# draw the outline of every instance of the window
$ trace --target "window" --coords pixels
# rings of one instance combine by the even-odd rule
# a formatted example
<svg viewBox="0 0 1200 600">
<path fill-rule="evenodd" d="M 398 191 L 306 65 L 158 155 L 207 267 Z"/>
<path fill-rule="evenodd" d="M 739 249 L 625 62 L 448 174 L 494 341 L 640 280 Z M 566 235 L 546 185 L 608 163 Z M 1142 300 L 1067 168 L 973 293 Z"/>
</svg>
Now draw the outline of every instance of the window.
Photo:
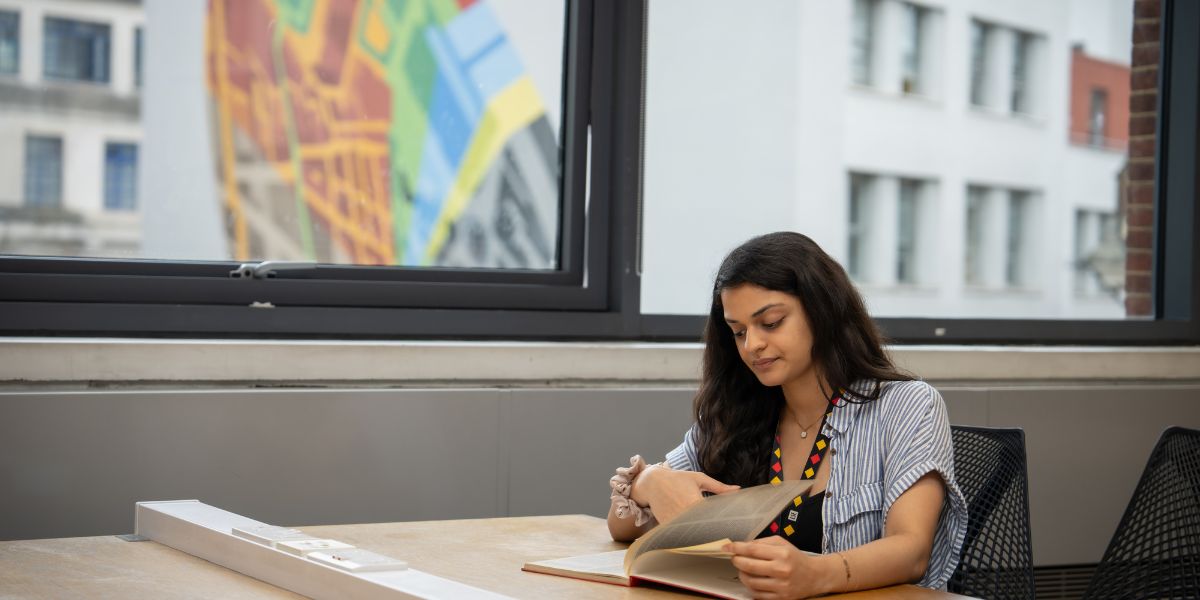
<svg viewBox="0 0 1200 600">
<path fill-rule="evenodd" d="M 849 205 L 848 246 L 847 269 L 848 273 L 853 279 L 862 280 L 865 276 L 864 262 L 868 255 L 869 233 L 867 220 L 870 213 L 869 202 L 870 187 L 872 179 L 869 175 L 851 174 L 849 188 L 850 192 Z"/>
<path fill-rule="evenodd" d="M 875 13 L 878 0 L 855 0 L 853 11 L 852 36 L 851 41 L 851 70 L 852 82 L 861 85 L 872 85 L 872 61 Z"/>
<path fill-rule="evenodd" d="M 1030 283 L 1027 263 L 1030 255 L 1029 242 L 1029 237 L 1026 230 L 1029 226 L 1029 212 L 1030 196 L 1028 192 L 1014 190 L 1009 192 L 1008 200 L 1005 266 L 1005 283 L 1011 287 L 1021 287 Z"/>
<path fill-rule="evenodd" d="M 380 335 L 545 337 L 592 330 L 592 336 L 611 337 L 628 273 L 623 256 L 635 256 L 634 236 L 611 224 L 636 212 L 638 171 L 612 158 L 638 155 L 638 106 L 623 99 L 640 88 L 641 56 L 615 51 L 642 29 L 623 29 L 643 18 L 635 6 L 579 0 L 533 0 L 520 2 L 308 4 L 276 0 L 212 0 L 201 19 L 163 10 L 143 34 L 143 54 L 180 70 L 160 86 L 145 78 L 138 98 L 102 95 L 80 87 L 21 84 L 59 103 L 28 103 L 0 116 L 0 121 L 63 122 L 63 127 L 85 129 L 88 135 L 63 134 L 72 159 L 60 163 L 59 203 L 74 230 L 112 232 L 113 245 L 53 244 L 50 223 L 27 220 L 30 211 L 0 210 L 0 220 L 33 231 L 24 246 L 6 241 L 0 261 L 0 303 L 14 299 L 9 290 L 50 302 L 74 295 L 41 285 L 9 286 L 24 268 L 78 282 L 100 274 L 115 284 L 91 296 L 85 310 L 137 305 L 161 314 L 167 306 L 208 307 L 211 320 L 141 319 L 134 329 L 229 335 L 228 316 L 257 301 L 280 308 L 248 327 L 261 333 L 336 331 L 341 335 Z M 140 4 L 107 3 L 80 20 L 65 8 L 45 21 L 46 78 L 112 82 L 136 55 L 114 53 L 115 22 L 143 21 Z M 282 43 L 290 80 L 279 82 L 274 43 Z M 268 260 L 294 267 L 269 273 L 252 267 Z M 30 168 L 31 189 L 48 171 Z M 136 211 L 137 219 L 103 213 Z M 323 51 L 345 45 L 344 56 Z M 113 320 L 91 321 L 106 329 Z"/>
<path fill-rule="evenodd" d="M 1095 229 L 1089 211 L 1077 210 L 1075 214 L 1074 234 L 1075 274 L 1074 282 L 1075 292 L 1082 295 L 1087 293 L 1091 279 L 1087 266 L 1090 250 L 1094 246 L 1096 241 L 1092 235 Z"/>
<path fill-rule="evenodd" d="M 913 94 L 919 94 L 925 92 L 921 75 L 922 69 L 923 37 L 924 24 L 927 18 L 928 9 L 912 4 L 902 4 L 904 16 L 901 55 L 901 62 L 902 74 L 901 89 L 904 93 Z"/>
<path fill-rule="evenodd" d="M 987 71 L 989 38 L 991 34 L 991 26 L 981 22 L 972 20 L 971 25 L 971 61 L 970 84 L 970 103 L 977 106 L 984 106 L 987 102 Z"/>
<path fill-rule="evenodd" d="M 851 172 L 848 179 L 849 193 L 848 201 L 847 254 L 843 264 L 852 278 L 861 283 L 879 286 L 912 285 L 922 283 L 923 259 L 922 221 L 926 216 L 924 196 L 928 183 L 918 179 Z"/>
<path fill-rule="evenodd" d="M 988 190 L 978 186 L 969 186 L 967 194 L 965 238 L 965 281 L 968 285 L 977 287 L 985 284 L 984 266 L 985 228 L 985 213 Z"/>
<path fill-rule="evenodd" d="M 1098 88 L 1092 90 L 1090 95 L 1088 129 L 1088 143 L 1093 146 L 1105 146 L 1107 142 L 1106 129 L 1106 117 L 1108 100 L 1106 91 Z"/>
<path fill-rule="evenodd" d="M 1044 37 L 1020 30 L 972 19 L 970 27 L 970 56 L 969 101 L 972 106 L 988 108 L 998 113 L 1042 116 L 1042 109 L 1038 102 L 1038 92 L 1044 84 L 1037 79 L 1042 71 L 1038 68 L 1040 48 L 1046 44 Z M 1108 39 L 1106 44 L 1114 54 L 1121 43 Z M 1114 11 L 1116 6 L 1110 6 L 1105 10 Z"/>
<path fill-rule="evenodd" d="M 1031 113 L 1030 98 L 1030 56 L 1032 41 L 1032 35 L 1022 32 L 1014 32 L 1013 43 L 1012 84 L 1010 110 L 1014 113 Z"/>
<path fill-rule="evenodd" d="M 135 86 L 139 88 L 142 87 L 143 79 L 143 27 L 136 27 L 134 31 L 134 72 Z"/>
<path fill-rule="evenodd" d="M 0 74 L 15 74 L 19 73 L 20 51 L 20 13 L 8 11 L 0 11 Z"/>
<path fill-rule="evenodd" d="M 110 57 L 110 26 L 106 24 L 78 21 L 63 18 L 47 17 L 44 24 L 44 74 L 47 78 L 108 84 L 110 77 L 109 71 Z"/>
<path fill-rule="evenodd" d="M 853 5 L 852 20 L 850 27 L 850 79 L 853 84 L 872 87 L 890 94 L 937 96 L 941 86 L 941 74 L 937 64 L 941 55 L 943 11 L 911 2 L 899 0 L 856 0 Z"/>
<path fill-rule="evenodd" d="M 965 195 L 963 273 L 963 280 L 967 287 L 980 291 L 996 291 L 1008 288 L 1036 288 L 1033 259 L 1035 253 L 1032 216 L 1035 194 L 1027 190 L 1018 190 L 972 184 L 967 186 Z"/>
<path fill-rule="evenodd" d="M 1120 299 L 1124 282 L 1125 253 L 1119 230 L 1119 220 L 1114 213 L 1090 209 L 1077 209 L 1075 213 L 1074 259 L 1075 271 L 1074 285 L 1075 293 L 1083 297 L 1104 296 Z"/>
<path fill-rule="evenodd" d="M 909 179 L 901 179 L 899 186 L 899 191 L 897 215 L 897 247 L 896 278 L 897 282 L 905 284 L 912 284 L 917 282 L 918 217 L 919 197 L 921 182 Z"/>
<path fill-rule="evenodd" d="M 31 136 L 25 138 L 25 176 L 24 187 L 25 203 L 32 206 L 47 207 L 59 207 L 62 202 L 62 173 L 63 151 L 61 137 Z"/>
<path fill-rule="evenodd" d="M 124 143 L 107 143 L 105 150 L 105 171 L 104 204 L 106 210 L 115 211 L 131 211 L 137 209 L 137 180 L 138 146 L 134 144 Z"/>
<path fill-rule="evenodd" d="M 942 102 L 892 101 L 901 79 L 902 2 L 884 0 L 868 38 L 854 33 L 851 2 L 774 2 L 747 9 L 719 0 L 520 2 L 363 2 L 347 26 L 306 2 L 211 0 L 203 20 L 157 11 L 143 42 L 155 65 L 202 64 L 203 72 L 161 83 L 147 77 L 138 100 L 81 89 L 85 97 L 147 108 L 128 132 L 112 113 L 91 126 L 114 127 L 83 138 L 63 131 L 62 206 L 92 217 L 103 210 L 102 140 L 139 140 L 137 211 L 146 217 L 144 253 L 132 261 L 0 256 L 0 331 L 135 335 L 696 340 L 708 305 L 712 273 L 724 252 L 752 235 L 775 229 L 804 231 L 855 271 L 873 314 L 891 337 L 907 342 L 1197 342 L 1200 304 L 1194 305 L 1195 226 L 1196 64 L 1200 5 L 1165 0 L 1162 51 L 1130 52 L 1129 42 L 1158 34 L 1149 17 L 1124 36 L 1096 11 L 1131 12 L 1105 3 L 1063 3 L 1058 10 L 1009 12 L 974 3 L 981 10 L 1037 32 L 1028 57 L 1029 104 L 1047 125 L 961 112 L 968 103 L 1011 114 L 1012 46 L 1008 24 L 973 23 L 962 7 L 931 10 L 922 87 L 948 91 Z M 1117 213 L 1131 265 L 1125 299 L 1097 322 L 1081 320 L 1083 303 L 1072 290 L 1075 254 L 1071 240 L 1076 208 Z M 1132 86 L 1131 101 L 1109 86 L 1108 135 L 1130 126 L 1128 154 L 1063 144 L 1067 110 L 1073 131 L 1085 137 L 1090 85 L 1073 90 L 1064 61 L 1078 31 L 1091 54 L 1139 74 L 1113 77 Z M 315 43 L 295 53 L 305 85 L 278 86 L 238 40 L 269 47 L 272 23 L 287 43 Z M 483 118 L 527 133 L 488 146 L 487 161 L 465 160 L 473 134 Z M 318 263 L 259 280 L 231 281 L 229 272 L 263 257 Z M 0 147 L 22 148 L 28 124 L 77 121 L 23 109 L 0 117 L 27 125 L 0 127 Z M 345 82 L 374 92 L 337 96 L 353 101 L 341 115 L 389 115 L 330 124 L 326 93 Z M 542 111 L 496 112 L 513 104 L 476 101 L 471 90 L 512 91 L 504 100 L 527 100 L 531 80 Z M 315 38 L 354 45 L 345 58 L 374 62 L 346 72 Z M 214 230 L 207 246 L 178 253 L 152 251 Z M 20 153 L 1 166 L 0 183 L 24 180 Z M 865 72 L 888 90 L 874 95 L 845 84 Z M 518 268 L 518 257 L 555 256 L 553 268 Z M 923 181 L 917 202 L 901 201 L 903 179 Z M 50 100 L 83 87 L 32 85 Z M 496 22 L 506 39 L 470 34 L 474 26 Z M 1011 215 L 1024 212 L 1025 230 L 1008 236 Z M 851 190 L 850 173 L 869 173 L 870 185 Z M 1026 206 L 1009 207 L 1013 190 L 1029 193 Z M 968 201 L 968 185 L 987 190 L 987 200 Z M 374 260 L 373 253 L 387 246 L 400 261 Z M 394 120 L 416 115 L 413 126 L 393 133 Z M 485 63 L 498 67 L 496 79 L 475 77 Z M 356 141 L 321 147 L 323 134 Z M 496 261 L 468 263 L 479 247 Z M 477 191 L 490 199 L 468 215 Z M 896 285 L 903 269 L 919 285 Z M 271 301 L 273 310 L 247 308 L 254 301 Z M 1145 107 L 1127 120 L 1121 106 Z M 713 72 L 726 78 L 713 94 Z M 557 5 L 564 19 L 544 16 Z"/>
<path fill-rule="evenodd" d="M 1131 84 L 1134 78 L 1134 72 L 1130 65 L 1113 60 L 1112 55 L 1102 53 L 1103 48 L 1089 48 L 1080 43 L 1072 46 L 1069 123 L 1069 140 L 1072 145 L 1104 150 L 1114 159 L 1129 150 L 1130 132 L 1129 110 L 1144 112 L 1154 107 L 1148 102 L 1145 91 L 1140 99 L 1131 95 Z M 1092 203 L 1082 202 L 1076 205 L 1092 207 Z M 1089 155 L 1099 158 L 1094 151 Z"/>
</svg>

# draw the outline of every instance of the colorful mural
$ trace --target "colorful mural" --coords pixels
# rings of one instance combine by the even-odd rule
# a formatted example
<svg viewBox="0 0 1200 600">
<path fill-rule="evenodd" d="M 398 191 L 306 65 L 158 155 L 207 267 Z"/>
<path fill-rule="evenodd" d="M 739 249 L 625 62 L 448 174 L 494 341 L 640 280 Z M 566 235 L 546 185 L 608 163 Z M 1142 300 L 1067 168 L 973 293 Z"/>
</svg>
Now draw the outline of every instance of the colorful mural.
<svg viewBox="0 0 1200 600">
<path fill-rule="evenodd" d="M 218 168 L 232 254 L 240 259 L 308 260 L 378 265 L 555 268 L 559 213 L 559 169 L 557 140 L 540 97 L 492 8 L 483 0 L 210 0 L 207 27 L 207 69 Z"/>
</svg>

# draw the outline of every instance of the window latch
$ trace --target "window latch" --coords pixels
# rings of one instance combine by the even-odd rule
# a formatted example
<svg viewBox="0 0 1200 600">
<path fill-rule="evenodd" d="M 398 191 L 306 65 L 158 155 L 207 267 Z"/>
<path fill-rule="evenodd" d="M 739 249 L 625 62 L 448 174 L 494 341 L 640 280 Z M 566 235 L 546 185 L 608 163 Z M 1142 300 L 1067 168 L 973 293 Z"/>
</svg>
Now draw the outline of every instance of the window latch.
<svg viewBox="0 0 1200 600">
<path fill-rule="evenodd" d="M 230 278 L 264 279 L 276 277 L 279 271 L 294 271 L 315 269 L 317 265 L 315 262 L 297 261 L 263 261 L 256 263 L 243 263 L 236 269 L 229 272 Z"/>
</svg>

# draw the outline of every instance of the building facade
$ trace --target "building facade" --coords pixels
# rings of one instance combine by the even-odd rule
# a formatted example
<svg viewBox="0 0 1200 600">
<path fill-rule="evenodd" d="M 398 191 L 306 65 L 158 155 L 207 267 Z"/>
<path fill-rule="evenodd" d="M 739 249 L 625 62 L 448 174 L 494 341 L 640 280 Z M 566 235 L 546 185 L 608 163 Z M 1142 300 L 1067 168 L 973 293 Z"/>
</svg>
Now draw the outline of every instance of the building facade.
<svg viewBox="0 0 1200 600">
<path fill-rule="evenodd" d="M 908 2 L 897 0 L 856 0 L 850 13 L 848 83 L 829 89 L 844 89 L 843 162 L 846 191 L 844 244 L 834 244 L 853 278 L 862 285 L 877 315 L 1112 318 L 1124 316 L 1121 300 L 1124 268 L 1118 206 L 1120 173 L 1127 158 L 1132 2 L 1071 3 Z M 808 3 L 808 10 L 836 10 Z M 1123 30 L 1126 37 L 1102 35 Z"/>
<path fill-rule="evenodd" d="M 138 193 L 139 148 L 142 137 L 140 117 L 141 63 L 145 31 L 142 4 L 134 0 L 0 0 L 0 253 L 110 257 L 137 257 L 141 251 L 140 199 Z"/>
<path fill-rule="evenodd" d="M 809 234 L 848 269 L 876 316 L 960 318 L 1124 318 L 1118 177 L 1125 166 L 1133 8 L 1132 1 L 857 0 L 842 2 L 762 2 L 753 11 L 719 2 L 658 1 L 651 5 L 648 32 L 643 310 L 652 314 L 706 313 L 713 271 L 725 252 L 752 235 L 786 228 Z M 726 40 L 712 46 L 704 38 Z"/>
</svg>

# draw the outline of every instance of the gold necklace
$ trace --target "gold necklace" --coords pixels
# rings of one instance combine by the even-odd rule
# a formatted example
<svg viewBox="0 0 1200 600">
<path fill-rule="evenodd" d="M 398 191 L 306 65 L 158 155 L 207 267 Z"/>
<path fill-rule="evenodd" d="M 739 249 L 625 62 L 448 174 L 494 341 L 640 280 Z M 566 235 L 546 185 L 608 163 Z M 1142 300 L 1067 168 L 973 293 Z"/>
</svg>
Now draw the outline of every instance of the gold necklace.
<svg viewBox="0 0 1200 600">
<path fill-rule="evenodd" d="M 808 434 L 807 431 L 820 422 L 824 415 L 824 411 L 822 411 L 821 417 L 808 426 L 806 427 L 800 423 L 794 409 L 793 411 L 789 405 L 788 409 L 791 414 L 793 420 L 801 430 L 800 438 L 806 439 Z"/>
</svg>

